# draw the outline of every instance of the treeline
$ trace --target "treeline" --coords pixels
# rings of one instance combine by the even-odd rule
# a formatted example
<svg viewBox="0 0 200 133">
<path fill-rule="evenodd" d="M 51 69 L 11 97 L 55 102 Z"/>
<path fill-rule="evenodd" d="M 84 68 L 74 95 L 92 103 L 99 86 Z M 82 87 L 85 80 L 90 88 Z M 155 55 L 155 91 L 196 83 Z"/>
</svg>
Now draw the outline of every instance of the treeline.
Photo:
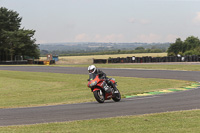
<svg viewBox="0 0 200 133">
<path fill-rule="evenodd" d="M 90 43 L 86 44 L 84 43 L 80 43 L 76 45 L 76 43 L 73 44 L 75 45 L 69 45 L 71 46 L 65 45 L 54 44 L 50 45 L 45 45 L 41 44 L 40 46 L 41 50 L 40 52 L 41 56 L 46 56 L 47 54 L 58 55 L 87 55 L 100 53 L 111 54 L 116 54 L 121 53 L 119 54 L 134 53 L 139 53 L 144 52 L 151 53 L 152 51 L 155 52 L 159 51 L 166 52 L 166 51 L 170 45 L 170 43 L 159 43 L 149 44 L 141 43 L 143 44 L 137 43 L 132 43 L 128 44 L 124 43 L 114 44 L 110 43 Z M 91 47 L 95 44 L 96 44 L 96 47 Z M 62 49 L 62 50 L 59 49 L 63 48 Z"/>
<path fill-rule="evenodd" d="M 200 39 L 199 41 L 198 37 L 191 36 L 187 38 L 185 38 L 187 39 L 183 41 L 179 38 L 176 39 L 175 43 L 172 43 L 168 49 L 167 52 L 168 52 L 168 56 L 175 56 L 179 55 L 183 56 L 188 55 L 200 55 Z"/>
<path fill-rule="evenodd" d="M 22 28 L 20 28 L 22 19 L 17 12 L 10 10 L 6 9 L 8 8 L 1 7 L 0 10 L 0 61 L 3 61 L 14 60 L 18 58 L 22 59 L 30 57 L 33 58 L 39 58 L 40 54 L 40 51 L 37 44 L 35 44 L 35 38 L 33 37 L 35 32 L 34 30 L 29 30 Z"/>
<path fill-rule="evenodd" d="M 78 56 L 93 55 L 105 55 L 120 54 L 129 54 L 144 53 L 161 53 L 166 51 L 159 49 L 147 49 L 141 48 L 143 49 L 137 49 L 137 48 L 134 50 L 125 50 L 109 51 L 94 52 L 84 53 L 78 53 L 64 54 L 60 54 L 60 56 Z"/>
</svg>

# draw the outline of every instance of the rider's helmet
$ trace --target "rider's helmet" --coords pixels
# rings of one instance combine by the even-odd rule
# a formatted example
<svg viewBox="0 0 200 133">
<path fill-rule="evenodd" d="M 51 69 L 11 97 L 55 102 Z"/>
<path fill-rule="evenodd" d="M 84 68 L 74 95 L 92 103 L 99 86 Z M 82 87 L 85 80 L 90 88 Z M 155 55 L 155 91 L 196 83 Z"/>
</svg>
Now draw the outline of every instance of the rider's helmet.
<svg viewBox="0 0 200 133">
<path fill-rule="evenodd" d="M 97 68 L 93 65 L 90 65 L 88 68 L 89 74 L 94 73 L 95 72 Z"/>
</svg>

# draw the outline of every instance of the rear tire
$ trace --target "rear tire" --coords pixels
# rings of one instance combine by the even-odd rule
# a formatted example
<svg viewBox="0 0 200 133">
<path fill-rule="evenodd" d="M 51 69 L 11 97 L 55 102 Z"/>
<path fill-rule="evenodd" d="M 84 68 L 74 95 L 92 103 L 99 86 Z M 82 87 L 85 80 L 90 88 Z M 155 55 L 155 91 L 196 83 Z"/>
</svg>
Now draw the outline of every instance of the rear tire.
<svg viewBox="0 0 200 133">
<path fill-rule="evenodd" d="M 104 103 L 105 99 L 103 92 L 100 90 L 96 90 L 98 91 L 94 91 L 93 93 L 96 100 L 100 103 Z"/>
<path fill-rule="evenodd" d="M 115 92 L 116 91 L 118 91 L 118 93 L 114 93 L 114 97 L 112 98 L 115 102 L 119 102 L 121 99 L 121 95 L 118 89 L 116 88 Z"/>
</svg>

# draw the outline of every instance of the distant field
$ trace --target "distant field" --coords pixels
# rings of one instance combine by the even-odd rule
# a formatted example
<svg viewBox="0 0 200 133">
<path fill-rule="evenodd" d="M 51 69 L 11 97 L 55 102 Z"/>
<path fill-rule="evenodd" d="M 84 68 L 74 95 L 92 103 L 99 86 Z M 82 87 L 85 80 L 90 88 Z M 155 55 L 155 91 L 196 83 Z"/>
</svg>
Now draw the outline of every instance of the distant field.
<svg viewBox="0 0 200 133">
<path fill-rule="evenodd" d="M 142 53 L 140 54 L 123 54 L 107 55 L 99 55 L 83 56 L 60 56 L 59 58 L 59 62 L 58 60 L 57 64 L 89 64 L 93 63 L 93 58 L 96 59 L 108 59 L 109 57 L 113 58 L 122 57 L 133 57 L 131 56 L 140 57 L 145 56 L 160 57 L 167 56 L 167 53 Z M 41 60 L 45 60 L 47 58 L 45 57 L 41 57 Z"/>
</svg>

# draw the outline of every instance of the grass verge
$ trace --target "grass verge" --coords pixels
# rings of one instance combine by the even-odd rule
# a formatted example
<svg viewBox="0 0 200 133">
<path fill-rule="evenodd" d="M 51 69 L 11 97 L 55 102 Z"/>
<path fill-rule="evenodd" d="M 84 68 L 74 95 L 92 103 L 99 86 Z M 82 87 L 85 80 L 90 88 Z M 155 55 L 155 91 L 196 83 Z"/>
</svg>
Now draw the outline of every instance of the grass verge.
<svg viewBox="0 0 200 133">
<path fill-rule="evenodd" d="M 0 127 L 0 132 L 7 133 L 13 132 L 18 133 L 41 133 L 39 132 L 46 133 L 80 133 L 78 132 L 85 133 L 108 133 L 112 132 L 119 133 L 170 133 L 199 133 L 200 129 L 200 110 L 193 110 L 189 111 L 171 112 L 165 113 L 151 114 L 135 116 L 130 116 L 110 118 L 100 119 L 86 120 L 67 122 L 60 123 L 38 124 L 34 125 L 18 126 Z"/>
<path fill-rule="evenodd" d="M 181 64 L 150 64 L 146 63 L 142 64 L 133 64 L 135 63 L 127 64 L 121 64 L 115 63 L 117 64 L 96 64 L 94 65 L 98 67 L 99 68 L 122 68 L 139 69 L 146 69 L 163 70 L 175 70 L 192 71 L 200 71 L 200 65 L 196 64 L 185 64 L 187 63 Z M 87 67 L 90 65 L 88 64 L 80 64 L 78 65 L 55 65 L 53 66 L 69 67 Z"/>
<path fill-rule="evenodd" d="M 24 107 L 41 106 L 47 105 L 66 104 L 95 101 L 94 97 L 89 88 L 87 88 L 87 83 L 88 75 L 81 75 L 65 74 L 51 73 L 29 72 L 2 71 L 0 71 L 0 108 Z M 114 77 L 118 83 L 118 88 L 124 98 L 127 95 L 132 95 L 140 93 L 165 89 L 172 88 L 177 88 L 187 86 L 194 82 L 177 80 L 157 79 L 134 78 L 126 77 Z"/>
</svg>

